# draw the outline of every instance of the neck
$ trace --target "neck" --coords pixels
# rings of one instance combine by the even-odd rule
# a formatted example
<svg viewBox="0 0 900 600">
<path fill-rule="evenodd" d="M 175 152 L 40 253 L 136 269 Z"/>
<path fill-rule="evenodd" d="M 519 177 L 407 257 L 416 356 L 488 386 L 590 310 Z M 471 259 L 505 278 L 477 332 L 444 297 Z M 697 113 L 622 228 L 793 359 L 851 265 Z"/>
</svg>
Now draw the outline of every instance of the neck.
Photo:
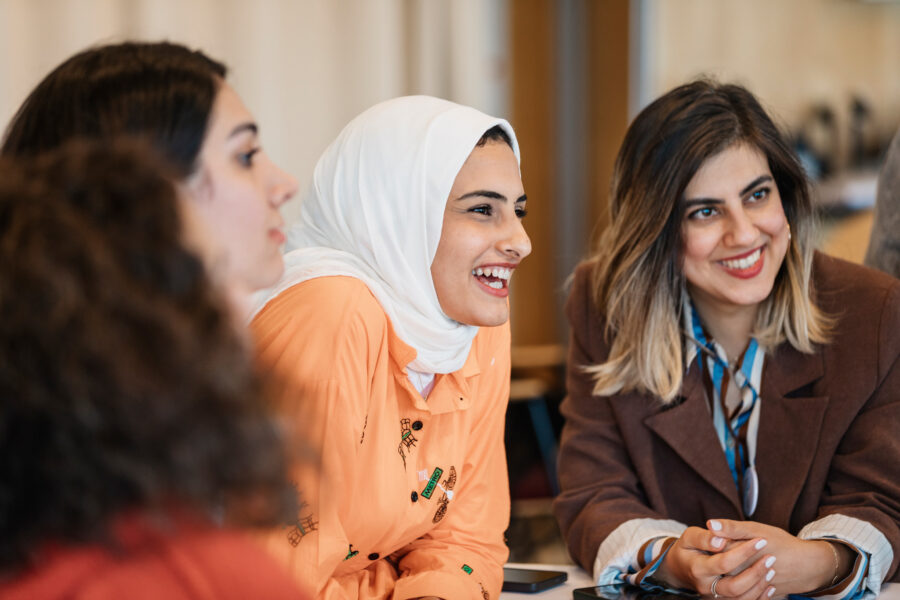
<svg viewBox="0 0 900 600">
<path fill-rule="evenodd" d="M 746 348 L 749 343 L 755 322 L 758 309 L 757 305 L 729 307 L 725 308 L 708 302 L 702 296 L 691 291 L 690 295 L 694 305 L 706 329 L 715 341 L 724 348 L 730 362 L 736 360 Z"/>
</svg>

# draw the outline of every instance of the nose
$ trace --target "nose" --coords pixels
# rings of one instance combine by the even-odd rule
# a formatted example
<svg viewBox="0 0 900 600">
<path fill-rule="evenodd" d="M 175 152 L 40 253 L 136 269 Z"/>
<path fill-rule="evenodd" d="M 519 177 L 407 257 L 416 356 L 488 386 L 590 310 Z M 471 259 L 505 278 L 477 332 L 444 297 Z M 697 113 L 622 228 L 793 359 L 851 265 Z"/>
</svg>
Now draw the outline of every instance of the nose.
<svg viewBox="0 0 900 600">
<path fill-rule="evenodd" d="M 759 234 L 759 230 L 756 226 L 751 217 L 742 207 L 741 209 L 731 212 L 728 222 L 728 228 L 725 241 L 730 245 L 738 247 L 743 246 L 748 246 L 757 241 Z"/>
<path fill-rule="evenodd" d="M 500 251 L 505 255 L 517 258 L 519 260 L 523 259 L 531 253 L 532 247 L 530 239 L 520 219 L 514 218 L 510 227 L 508 233 L 500 243 Z"/>
<path fill-rule="evenodd" d="M 269 197 L 273 207 L 277 208 L 286 202 L 296 194 L 298 187 L 298 182 L 294 177 L 273 163 L 271 163 L 271 170 L 269 186 Z"/>
</svg>

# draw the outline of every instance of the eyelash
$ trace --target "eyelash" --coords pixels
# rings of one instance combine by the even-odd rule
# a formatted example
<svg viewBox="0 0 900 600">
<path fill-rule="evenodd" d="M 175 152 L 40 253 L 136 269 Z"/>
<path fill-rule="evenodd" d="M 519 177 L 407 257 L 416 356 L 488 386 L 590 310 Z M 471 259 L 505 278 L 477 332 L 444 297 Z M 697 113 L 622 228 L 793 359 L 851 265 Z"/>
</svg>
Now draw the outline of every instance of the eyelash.
<svg viewBox="0 0 900 600">
<path fill-rule="evenodd" d="M 705 206 L 696 209 L 688 214 L 688 219 L 704 220 L 709 219 L 719 212 L 718 208 L 714 206 Z M 771 191 L 769 187 L 764 187 L 753 191 L 748 197 L 748 200 L 754 202 L 761 202 L 768 198 Z M 701 214 L 705 211 L 715 211 L 710 214 Z"/>
<path fill-rule="evenodd" d="M 254 148 L 249 151 L 238 155 L 238 160 L 242 165 L 246 167 L 250 167 L 253 165 L 253 161 L 254 155 L 260 151 L 260 148 Z"/>
<path fill-rule="evenodd" d="M 693 211 L 688 214 L 688 219 L 697 220 L 705 220 L 711 218 L 715 214 L 701 214 L 705 211 L 716 211 L 717 213 L 717 208 L 712 206 L 704 206 L 706 207 L 701 207 Z"/>
<path fill-rule="evenodd" d="M 486 205 L 480 205 L 470 208 L 469 212 L 477 213 L 488 217 L 493 215 L 493 207 L 490 205 L 484 204 Z M 526 208 L 520 208 L 516 207 L 515 211 L 517 218 L 522 219 L 526 216 L 528 212 Z"/>
<path fill-rule="evenodd" d="M 750 194 L 749 198 L 757 201 L 761 201 L 768 197 L 770 192 L 770 187 L 764 187 L 754 191 Z M 757 194 L 761 194 L 760 193 L 764 194 L 760 197 L 757 197 Z"/>
</svg>

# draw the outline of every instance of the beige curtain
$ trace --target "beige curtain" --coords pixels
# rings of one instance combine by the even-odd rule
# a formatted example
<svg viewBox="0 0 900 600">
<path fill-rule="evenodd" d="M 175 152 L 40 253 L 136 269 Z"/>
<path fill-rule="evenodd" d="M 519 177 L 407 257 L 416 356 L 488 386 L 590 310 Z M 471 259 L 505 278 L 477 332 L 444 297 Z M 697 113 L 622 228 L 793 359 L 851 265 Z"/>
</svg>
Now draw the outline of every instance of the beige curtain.
<svg viewBox="0 0 900 600">
<path fill-rule="evenodd" d="M 198 47 L 229 65 L 231 81 L 260 122 L 263 143 L 274 159 L 294 174 L 305 188 L 318 155 L 350 118 L 370 105 L 393 96 L 424 92 L 472 105 L 507 118 L 506 0 L 260 0 L 253 2 L 230 0 L 0 0 L 0 124 L 4 127 L 28 92 L 48 71 L 72 53 L 94 44 L 125 39 L 167 39 Z M 289 220 L 295 215 L 299 202 L 291 202 L 283 210 Z"/>
</svg>

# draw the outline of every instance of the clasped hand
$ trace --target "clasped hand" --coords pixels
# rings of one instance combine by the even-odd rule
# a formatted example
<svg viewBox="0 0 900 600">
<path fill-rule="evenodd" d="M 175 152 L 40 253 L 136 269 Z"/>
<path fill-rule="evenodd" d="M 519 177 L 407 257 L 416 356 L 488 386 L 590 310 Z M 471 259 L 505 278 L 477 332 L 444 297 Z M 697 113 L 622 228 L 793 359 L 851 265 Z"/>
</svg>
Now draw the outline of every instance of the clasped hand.
<svg viewBox="0 0 900 600">
<path fill-rule="evenodd" d="M 778 591 L 779 596 L 813 591 L 827 585 L 835 577 L 834 553 L 827 542 L 819 540 L 802 540 L 779 528 L 752 521 L 735 521 L 716 519 L 707 521 L 707 528 L 689 527 L 669 550 L 655 577 L 674 587 L 695 590 L 703 596 L 733 598 L 740 600 L 768 600 Z"/>
</svg>

